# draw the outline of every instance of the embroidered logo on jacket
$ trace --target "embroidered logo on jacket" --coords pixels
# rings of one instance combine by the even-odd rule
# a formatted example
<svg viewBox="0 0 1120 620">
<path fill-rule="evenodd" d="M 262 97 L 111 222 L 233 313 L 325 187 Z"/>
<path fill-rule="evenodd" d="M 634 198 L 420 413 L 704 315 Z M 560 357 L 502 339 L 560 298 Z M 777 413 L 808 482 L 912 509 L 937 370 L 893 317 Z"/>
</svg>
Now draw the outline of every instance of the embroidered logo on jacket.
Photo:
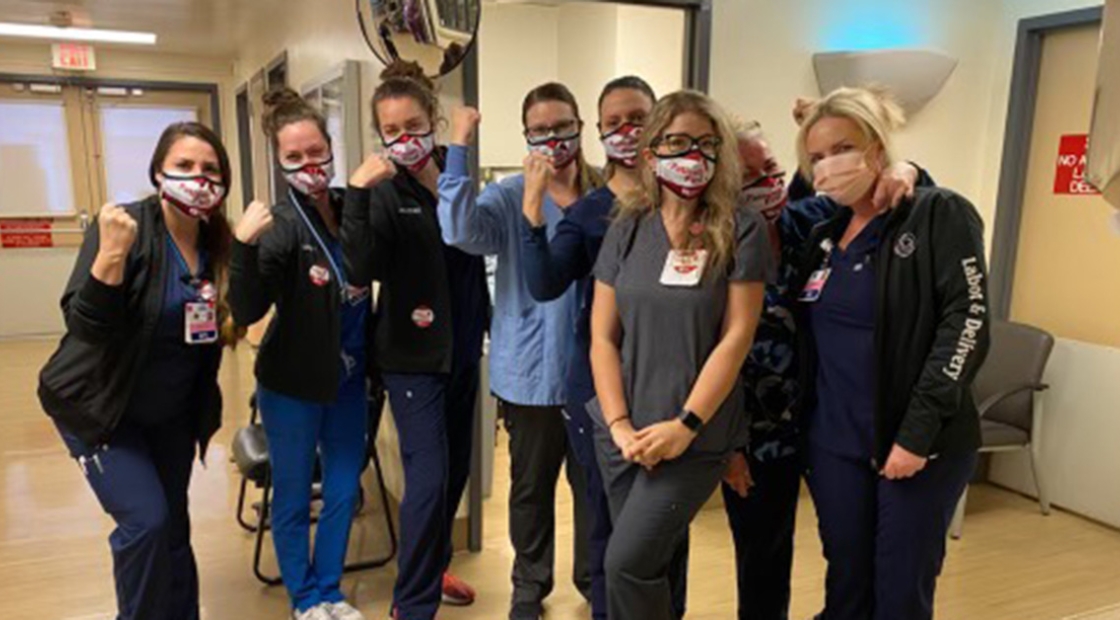
<svg viewBox="0 0 1120 620">
<path fill-rule="evenodd" d="M 915 236 L 911 232 L 906 232 L 899 237 L 894 247 L 894 253 L 901 258 L 907 258 L 911 256 L 916 249 L 917 241 Z"/>
</svg>

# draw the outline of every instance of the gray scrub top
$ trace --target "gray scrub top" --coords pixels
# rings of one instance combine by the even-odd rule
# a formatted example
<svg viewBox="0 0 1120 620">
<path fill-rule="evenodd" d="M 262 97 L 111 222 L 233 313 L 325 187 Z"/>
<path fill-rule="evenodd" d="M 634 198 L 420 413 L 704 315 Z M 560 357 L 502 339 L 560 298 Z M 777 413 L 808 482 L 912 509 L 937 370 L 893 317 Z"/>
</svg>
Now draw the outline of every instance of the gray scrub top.
<svg viewBox="0 0 1120 620">
<path fill-rule="evenodd" d="M 739 209 L 736 219 L 736 245 L 733 259 L 722 273 L 706 273 L 700 285 L 692 287 L 665 286 L 659 282 L 672 244 L 658 212 L 637 218 L 627 217 L 616 220 L 607 232 L 593 272 L 597 280 L 614 287 L 623 334 L 620 346 L 624 393 L 635 429 L 678 417 L 707 359 L 720 341 L 730 281 L 765 282 L 772 280 L 775 269 L 765 222 L 757 212 Z M 690 446 L 691 451 L 722 453 L 747 444 L 749 426 L 744 413 L 742 386 L 736 380 L 734 389 Z M 600 425 L 605 425 L 597 400 L 589 402 L 589 411 Z"/>
</svg>

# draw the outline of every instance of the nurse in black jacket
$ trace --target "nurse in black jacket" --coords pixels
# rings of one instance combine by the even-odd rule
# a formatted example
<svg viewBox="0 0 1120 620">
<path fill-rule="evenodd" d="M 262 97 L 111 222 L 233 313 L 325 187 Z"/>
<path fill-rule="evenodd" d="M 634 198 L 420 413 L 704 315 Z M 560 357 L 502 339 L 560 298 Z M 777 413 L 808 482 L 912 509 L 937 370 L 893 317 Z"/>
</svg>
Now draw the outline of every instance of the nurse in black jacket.
<svg viewBox="0 0 1120 620">
<path fill-rule="evenodd" d="M 809 109 L 797 143 L 802 168 L 816 188 L 844 208 L 809 234 L 804 261 L 794 285 L 802 343 L 801 414 L 807 425 L 807 480 L 818 512 L 820 532 L 828 565 L 824 620 L 924 620 L 932 618 L 935 583 L 945 554 L 945 538 L 955 505 L 975 466 L 980 439 L 978 414 L 971 395 L 971 383 L 986 354 L 988 345 L 986 278 L 981 220 L 969 201 L 949 190 L 919 187 L 912 198 L 891 211 L 876 209 L 872 200 L 878 172 L 890 164 L 889 131 L 902 123 L 902 112 L 888 98 L 862 89 L 839 89 Z"/>
<path fill-rule="evenodd" d="M 199 618 L 197 569 L 191 546 L 187 491 L 196 450 L 204 457 L 209 440 L 220 425 L 222 401 L 217 380 L 222 345 L 236 341 L 225 298 L 231 232 L 223 210 L 231 175 L 227 154 L 217 135 L 198 123 L 176 123 L 164 130 L 149 166 L 149 177 L 159 194 L 124 206 L 106 205 L 86 235 L 61 303 L 68 331 L 40 375 L 39 397 L 106 513 L 117 525 L 110 538 L 120 620 L 191 620 Z"/>
<path fill-rule="evenodd" d="M 347 272 L 354 283 L 380 282 L 373 355 L 386 387 L 399 436 L 405 476 L 405 493 L 400 510 L 401 533 L 392 617 L 407 620 L 432 620 L 440 603 L 467 604 L 473 602 L 474 590 L 446 572 L 451 559 L 451 526 L 469 475 L 473 418 L 477 396 L 482 343 L 489 307 L 483 260 L 443 244 L 437 214 L 437 182 L 445 163 L 444 149 L 435 146 L 434 133 L 439 119 L 439 104 L 432 85 L 416 63 L 395 63 L 384 70 L 372 101 L 375 124 L 388 156 L 372 155 L 351 175 L 343 214 L 342 237 Z"/>
<path fill-rule="evenodd" d="M 329 188 L 333 173 L 331 143 L 325 118 L 289 88 L 280 88 L 264 95 L 265 113 L 261 121 L 289 188 L 281 202 L 271 208 L 258 201 L 248 207 L 237 228 L 233 256 L 230 298 L 235 321 L 242 326 L 258 322 L 275 305 L 276 311 L 261 344 L 257 360 L 258 400 L 270 451 L 274 493 L 272 513 L 273 536 L 280 572 L 291 599 L 294 620 L 361 620 L 362 615 L 344 599 L 340 585 L 354 510 L 358 501 L 359 477 L 366 463 L 367 403 L 366 364 L 367 321 L 371 311 L 369 286 L 351 284 L 343 267 L 339 232 L 343 192 Z M 309 549 L 311 487 L 317 458 L 322 464 L 323 506 L 315 533 L 314 556 Z"/>
</svg>

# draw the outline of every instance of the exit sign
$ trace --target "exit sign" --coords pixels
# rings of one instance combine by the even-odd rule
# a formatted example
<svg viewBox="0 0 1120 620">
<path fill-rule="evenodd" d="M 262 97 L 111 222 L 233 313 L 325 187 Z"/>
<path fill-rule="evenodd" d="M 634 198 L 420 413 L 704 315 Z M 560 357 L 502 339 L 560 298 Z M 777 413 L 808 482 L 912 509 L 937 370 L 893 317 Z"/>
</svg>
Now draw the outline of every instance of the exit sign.
<svg viewBox="0 0 1120 620">
<path fill-rule="evenodd" d="M 52 65 L 54 69 L 77 71 L 92 71 L 96 69 L 96 61 L 94 48 L 90 45 L 71 43 L 59 43 L 52 45 L 53 60 Z"/>
</svg>

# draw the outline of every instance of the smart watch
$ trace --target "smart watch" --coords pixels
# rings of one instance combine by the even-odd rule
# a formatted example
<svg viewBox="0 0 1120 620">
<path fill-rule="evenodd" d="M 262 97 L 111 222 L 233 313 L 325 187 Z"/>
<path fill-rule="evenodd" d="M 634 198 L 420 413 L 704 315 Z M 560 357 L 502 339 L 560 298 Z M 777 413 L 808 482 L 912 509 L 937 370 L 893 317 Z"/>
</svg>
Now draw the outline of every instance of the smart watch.
<svg viewBox="0 0 1120 620">
<path fill-rule="evenodd" d="M 699 433 L 704 423 L 703 419 L 693 412 L 686 409 L 682 411 L 678 418 L 684 426 L 694 433 Z"/>
</svg>

